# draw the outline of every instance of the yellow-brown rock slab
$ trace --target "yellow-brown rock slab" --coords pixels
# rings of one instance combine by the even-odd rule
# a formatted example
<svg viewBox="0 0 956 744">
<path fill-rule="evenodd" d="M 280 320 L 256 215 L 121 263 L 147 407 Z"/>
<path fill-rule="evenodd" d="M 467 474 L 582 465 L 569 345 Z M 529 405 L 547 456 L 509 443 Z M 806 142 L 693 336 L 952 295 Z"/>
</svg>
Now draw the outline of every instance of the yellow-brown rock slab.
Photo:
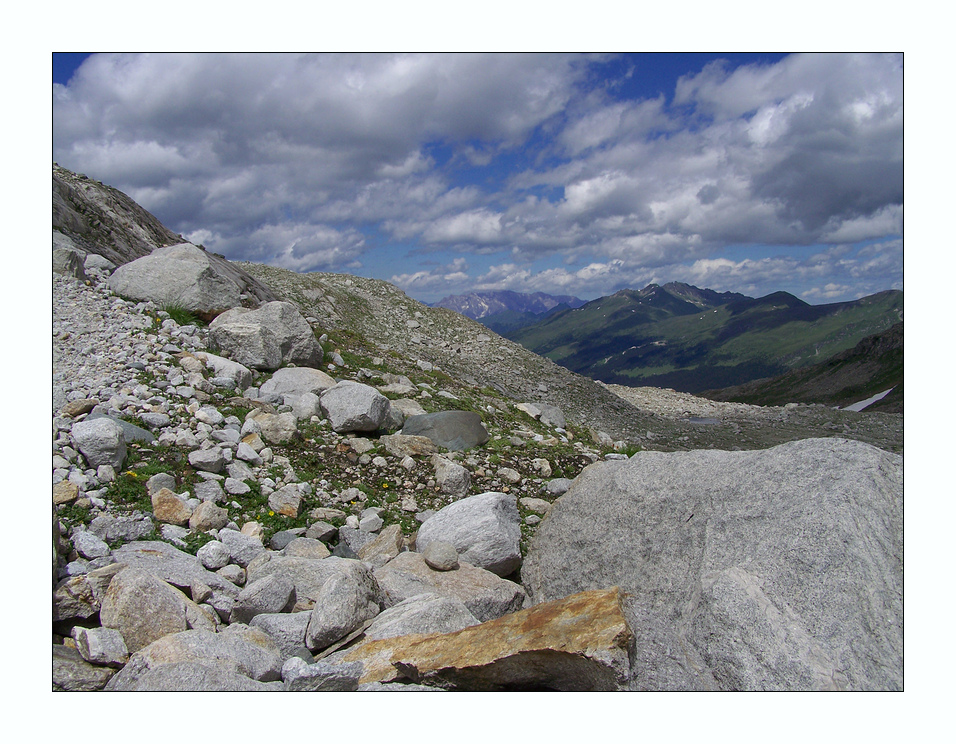
<svg viewBox="0 0 956 744">
<path fill-rule="evenodd" d="M 450 689 L 485 690 L 545 689 L 581 691 L 618 689 L 627 682 L 634 638 L 622 610 L 620 591 L 614 587 L 604 590 L 586 591 L 448 634 L 410 635 L 367 642 L 344 657 L 344 661 L 363 661 L 366 669 L 360 683 L 405 679 Z"/>
</svg>

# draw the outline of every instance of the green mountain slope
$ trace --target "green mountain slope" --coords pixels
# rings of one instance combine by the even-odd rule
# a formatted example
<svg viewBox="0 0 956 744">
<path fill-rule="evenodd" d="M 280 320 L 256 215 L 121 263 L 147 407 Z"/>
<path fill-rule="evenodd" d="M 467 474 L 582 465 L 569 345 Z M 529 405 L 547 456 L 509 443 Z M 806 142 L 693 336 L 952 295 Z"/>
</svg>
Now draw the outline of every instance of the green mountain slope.
<svg viewBox="0 0 956 744">
<path fill-rule="evenodd" d="M 822 361 L 857 344 L 864 337 L 885 330 L 902 318 L 903 292 L 887 291 L 851 302 L 814 306 L 782 291 L 757 299 L 730 293 L 722 294 L 675 283 L 660 287 L 654 284 L 640 291 L 624 290 L 513 333 L 510 338 L 572 370 L 603 382 L 637 386 L 669 387 L 691 393 L 737 385 L 757 379 L 770 377 Z"/>
<path fill-rule="evenodd" d="M 888 413 L 903 413 L 903 323 L 899 322 L 884 332 L 866 337 L 851 349 L 835 355 L 826 361 L 769 379 L 757 380 L 740 386 L 703 392 L 711 400 L 738 402 L 761 405 L 782 405 L 790 402 L 801 403 L 819 403 L 831 406 L 845 407 L 892 388 L 890 395 L 867 407 L 866 411 L 880 411 Z"/>
</svg>

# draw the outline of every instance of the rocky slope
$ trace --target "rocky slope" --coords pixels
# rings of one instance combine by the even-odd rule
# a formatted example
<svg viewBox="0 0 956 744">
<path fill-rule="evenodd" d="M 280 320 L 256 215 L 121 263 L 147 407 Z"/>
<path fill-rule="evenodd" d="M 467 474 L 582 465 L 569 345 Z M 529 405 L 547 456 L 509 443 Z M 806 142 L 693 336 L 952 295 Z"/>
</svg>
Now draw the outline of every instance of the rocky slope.
<svg viewBox="0 0 956 744">
<path fill-rule="evenodd" d="M 902 417 L 844 413 L 807 405 L 768 409 L 687 398 L 669 391 L 611 390 L 564 370 L 451 311 L 426 308 L 385 283 L 338 275 L 302 275 L 250 264 L 224 268 L 216 284 L 263 288 L 276 302 L 246 291 L 245 304 L 220 313 L 208 327 L 180 308 L 114 294 L 115 266 L 94 250 L 85 255 L 54 233 L 53 405 L 53 683 L 55 689 L 165 690 L 590 689 L 654 688 L 645 673 L 659 663 L 634 644 L 640 620 L 633 599 L 610 584 L 566 594 L 540 568 L 577 560 L 532 557 L 547 547 L 536 536 L 563 494 L 590 465 L 625 460 L 636 449 L 758 448 L 815 433 L 852 436 L 902 450 Z M 840 467 L 862 487 L 853 499 L 900 498 L 897 455 L 873 470 L 869 445 L 857 444 Z M 802 494 L 816 483 L 813 448 L 779 465 L 777 477 Z M 748 687 L 751 677 L 729 677 L 724 663 L 707 660 L 714 689 Z M 854 673 L 843 686 L 862 689 L 894 687 L 899 678 Z M 720 461 L 721 478 L 735 484 L 753 467 L 744 459 Z M 812 627 L 788 645 L 797 653 L 818 653 Z M 153 262 L 126 260 L 123 274 L 154 273 Z M 164 259 L 192 263 L 199 249 L 169 251 Z M 902 552 L 894 534 L 884 548 L 890 562 Z M 581 538 L 595 526 L 593 517 L 577 517 Z M 778 662 L 758 648 L 753 654 L 777 673 Z M 833 553 L 819 578 L 826 583 L 838 561 Z M 621 520 L 611 513 L 599 517 L 599 531 Z M 795 553 L 784 541 L 776 545 L 789 565 Z M 721 624 L 720 637 L 740 634 L 733 622 Z M 811 675 L 790 684 L 800 689 L 817 687 Z M 628 545 L 624 552 L 640 556 L 647 546 Z M 524 577 L 526 559 L 536 578 Z"/>
</svg>

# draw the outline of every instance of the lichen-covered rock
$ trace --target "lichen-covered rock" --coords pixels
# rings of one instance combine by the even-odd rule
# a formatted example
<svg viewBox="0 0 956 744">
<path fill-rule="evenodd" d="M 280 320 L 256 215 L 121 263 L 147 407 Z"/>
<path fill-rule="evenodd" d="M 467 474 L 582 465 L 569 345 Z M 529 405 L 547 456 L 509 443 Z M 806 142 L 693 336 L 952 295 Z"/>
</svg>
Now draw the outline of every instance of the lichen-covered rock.
<svg viewBox="0 0 956 744">
<path fill-rule="evenodd" d="M 366 668 L 360 683 L 389 682 L 404 678 L 414 682 L 467 691 L 543 689 L 574 691 L 607 691 L 623 689 L 627 684 L 633 650 L 633 636 L 621 607 L 621 598 L 616 587 L 608 590 L 583 592 L 451 633 L 424 635 L 406 635 L 367 642 L 344 654 L 343 661 L 362 661 Z"/>
</svg>

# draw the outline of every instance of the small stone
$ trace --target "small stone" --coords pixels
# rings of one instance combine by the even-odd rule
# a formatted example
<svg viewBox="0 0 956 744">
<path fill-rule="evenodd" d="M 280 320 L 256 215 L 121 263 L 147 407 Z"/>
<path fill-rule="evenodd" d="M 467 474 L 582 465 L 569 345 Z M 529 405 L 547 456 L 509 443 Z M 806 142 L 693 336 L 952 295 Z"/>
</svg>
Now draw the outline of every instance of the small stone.
<svg viewBox="0 0 956 744">
<path fill-rule="evenodd" d="M 441 541 L 433 541 L 426 546 L 422 554 L 426 564 L 435 570 L 442 571 L 447 571 L 457 569 L 459 565 L 459 556 L 454 546 L 447 542 Z"/>
<path fill-rule="evenodd" d="M 118 630 L 106 627 L 86 628 L 76 625 L 73 629 L 73 637 L 76 643 L 76 647 L 82 658 L 91 663 L 97 665 L 118 668 L 124 666 L 129 659 L 129 653 L 122 635 Z"/>
<path fill-rule="evenodd" d="M 79 489 L 75 484 L 68 481 L 61 481 L 53 486 L 53 503 L 59 505 L 73 502 L 79 497 Z"/>
<path fill-rule="evenodd" d="M 222 450 L 218 448 L 213 448 L 208 450 L 195 450 L 190 453 L 188 459 L 191 466 L 198 470 L 216 473 L 220 472 L 223 468 L 225 461 L 223 455 Z"/>
<path fill-rule="evenodd" d="M 229 518 L 227 510 L 218 506 L 212 501 L 204 501 L 195 509 L 189 519 L 189 525 L 190 529 L 203 532 L 214 529 L 218 530 L 224 527 L 229 522 Z"/>
<path fill-rule="evenodd" d="M 73 537 L 73 541 L 74 547 L 79 555 L 84 558 L 90 560 L 103 557 L 110 554 L 110 549 L 107 543 L 89 531 L 82 531 L 76 533 Z"/>
<path fill-rule="evenodd" d="M 192 509 L 186 504 L 182 498 L 167 488 L 163 488 L 151 497 L 154 518 L 161 522 L 182 526 L 188 523 L 192 514 Z"/>
</svg>

